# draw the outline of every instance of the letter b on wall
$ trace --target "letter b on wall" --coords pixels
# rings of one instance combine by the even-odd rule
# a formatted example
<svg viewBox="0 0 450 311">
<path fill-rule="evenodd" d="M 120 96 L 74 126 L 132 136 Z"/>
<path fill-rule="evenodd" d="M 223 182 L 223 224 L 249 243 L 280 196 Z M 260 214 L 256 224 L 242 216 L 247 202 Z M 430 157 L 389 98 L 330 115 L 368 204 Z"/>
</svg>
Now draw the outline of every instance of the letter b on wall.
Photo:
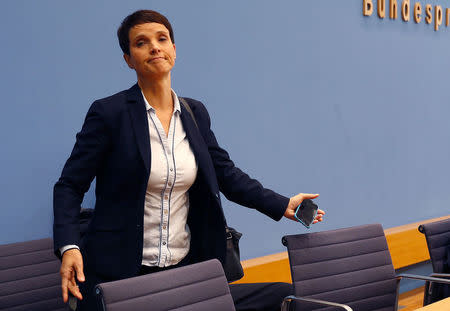
<svg viewBox="0 0 450 311">
<path fill-rule="evenodd" d="M 363 15 L 366 16 L 371 16 L 373 12 L 373 5 L 372 0 L 363 0 Z"/>
</svg>

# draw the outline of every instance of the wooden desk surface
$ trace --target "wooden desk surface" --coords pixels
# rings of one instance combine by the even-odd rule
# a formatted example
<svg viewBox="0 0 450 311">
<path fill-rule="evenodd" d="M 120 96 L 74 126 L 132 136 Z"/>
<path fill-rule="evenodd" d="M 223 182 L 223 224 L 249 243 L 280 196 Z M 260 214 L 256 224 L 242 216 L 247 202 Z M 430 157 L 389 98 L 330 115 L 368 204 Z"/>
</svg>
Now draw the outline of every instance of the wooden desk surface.
<svg viewBox="0 0 450 311">
<path fill-rule="evenodd" d="M 450 297 L 445 299 L 444 299 L 434 303 L 418 309 L 415 310 L 417 311 L 446 311 L 450 310 Z"/>
</svg>

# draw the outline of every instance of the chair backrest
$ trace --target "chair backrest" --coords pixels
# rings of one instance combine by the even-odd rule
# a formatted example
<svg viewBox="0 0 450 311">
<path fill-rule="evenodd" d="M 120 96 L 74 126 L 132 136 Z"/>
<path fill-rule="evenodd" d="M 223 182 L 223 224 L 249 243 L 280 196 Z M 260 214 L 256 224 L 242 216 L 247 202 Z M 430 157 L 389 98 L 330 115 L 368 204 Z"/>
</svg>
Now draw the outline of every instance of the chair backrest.
<svg viewBox="0 0 450 311">
<path fill-rule="evenodd" d="M 54 256 L 52 239 L 43 239 L 3 245 L 0 245 L 0 310 L 20 311 L 39 310 L 67 310 L 66 306 L 63 302 L 61 294 L 61 282 L 59 273 L 60 261 Z"/>
<path fill-rule="evenodd" d="M 397 283 L 394 270 L 383 229 L 380 224 L 372 224 L 336 230 L 287 236 L 283 237 L 283 244 L 287 246 L 295 295 L 325 300 L 349 305 L 354 310 L 362 310 L 366 311 L 373 310 L 394 310 L 397 302 Z"/>
<path fill-rule="evenodd" d="M 440 221 L 419 225 L 419 231 L 425 234 L 426 239 L 431 261 L 434 273 L 444 273 L 444 262 L 446 258 L 446 249 L 450 244 L 450 218 Z"/>
<path fill-rule="evenodd" d="M 112 282 L 104 283 L 97 285 L 96 290 L 97 295 L 102 299 L 104 310 L 109 311 L 114 311 L 131 310 L 135 311 L 146 310 L 159 311 L 166 310 L 189 311 L 231 311 L 235 310 L 233 302 L 225 275 L 222 267 L 219 261 L 215 259 L 199 263 L 169 270 Z"/>
</svg>

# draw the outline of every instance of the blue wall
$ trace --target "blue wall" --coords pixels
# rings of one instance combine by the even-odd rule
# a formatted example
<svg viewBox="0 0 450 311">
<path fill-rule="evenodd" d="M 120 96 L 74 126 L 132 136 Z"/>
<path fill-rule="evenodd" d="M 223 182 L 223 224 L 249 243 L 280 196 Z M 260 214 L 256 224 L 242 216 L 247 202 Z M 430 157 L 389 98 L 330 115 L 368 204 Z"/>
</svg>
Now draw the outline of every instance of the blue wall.
<svg viewBox="0 0 450 311">
<path fill-rule="evenodd" d="M 114 33 L 123 17 L 137 9 L 150 8 L 164 12 L 173 23 L 177 48 L 177 62 L 173 74 L 173 86 L 178 94 L 203 100 L 210 112 L 216 136 L 238 165 L 267 186 L 288 196 L 301 192 L 321 193 L 319 204 L 327 213 L 325 223 L 313 226 L 314 231 L 380 221 L 385 228 L 449 214 L 450 196 L 450 143 L 449 67 L 450 26 L 435 32 L 432 25 L 362 16 L 362 1 L 288 1 L 276 2 L 267 0 L 189 1 L 31 1 L 11 0 L 0 3 L 0 52 L 1 100 L 0 131 L 2 146 L 0 156 L 0 205 L 2 209 L 0 244 L 52 236 L 52 189 L 74 144 L 75 136 L 92 101 L 129 87 L 135 82 L 135 76 L 125 65 Z M 307 232 L 301 225 L 285 220 L 275 222 L 254 211 L 224 201 L 229 224 L 244 232 L 241 248 L 243 259 L 284 251 L 279 239 L 285 234 Z M 94 199 L 90 191 L 83 206 L 92 207 Z M 449 1 L 422 2 L 450 7 Z"/>
</svg>

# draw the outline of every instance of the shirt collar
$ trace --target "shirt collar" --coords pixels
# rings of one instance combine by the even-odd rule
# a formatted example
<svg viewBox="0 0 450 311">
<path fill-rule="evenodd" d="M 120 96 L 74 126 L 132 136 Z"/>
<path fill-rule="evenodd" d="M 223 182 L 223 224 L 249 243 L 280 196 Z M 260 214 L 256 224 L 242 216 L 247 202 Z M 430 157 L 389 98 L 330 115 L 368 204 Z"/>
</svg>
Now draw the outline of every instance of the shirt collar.
<svg viewBox="0 0 450 311">
<path fill-rule="evenodd" d="M 173 101 L 174 109 L 174 113 L 177 112 L 181 113 L 180 103 L 177 95 L 173 89 L 171 89 L 171 92 Z M 155 110 L 149 103 L 141 90 L 142 97 L 143 97 L 146 108 L 147 111 L 151 110 L 155 111 Z"/>
</svg>

